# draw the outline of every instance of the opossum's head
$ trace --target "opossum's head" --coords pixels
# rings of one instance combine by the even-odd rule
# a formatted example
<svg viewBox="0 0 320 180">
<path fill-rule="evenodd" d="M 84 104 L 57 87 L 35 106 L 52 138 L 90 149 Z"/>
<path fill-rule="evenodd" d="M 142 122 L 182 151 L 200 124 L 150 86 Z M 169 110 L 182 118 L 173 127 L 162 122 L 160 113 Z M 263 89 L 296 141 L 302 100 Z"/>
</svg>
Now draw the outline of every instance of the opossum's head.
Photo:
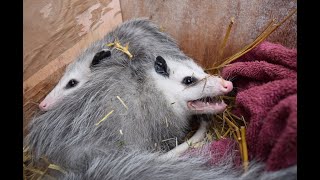
<svg viewBox="0 0 320 180">
<path fill-rule="evenodd" d="M 190 59 L 178 60 L 174 60 L 168 57 L 157 56 L 155 61 L 154 68 L 151 73 L 156 83 L 156 85 L 164 95 L 168 102 L 169 106 L 171 106 L 176 113 L 181 116 L 185 115 L 200 114 L 214 114 L 222 112 L 227 106 L 219 97 L 219 96 L 230 92 L 233 88 L 232 82 L 223 79 L 217 76 L 206 74 L 203 69 Z"/>
<path fill-rule="evenodd" d="M 93 68 L 99 64 L 102 60 L 110 56 L 111 56 L 111 52 L 108 50 L 102 50 L 94 55 L 94 57 L 90 56 L 90 61 L 85 60 L 79 61 L 79 60 L 71 64 L 67 67 L 65 72 L 63 76 L 59 81 L 58 83 L 39 105 L 39 108 L 44 111 L 50 110 L 51 109 L 59 102 L 65 97 L 79 89 L 83 84 L 87 81 L 92 69 Z M 80 57 L 83 58 L 87 58 L 85 57 Z"/>
</svg>

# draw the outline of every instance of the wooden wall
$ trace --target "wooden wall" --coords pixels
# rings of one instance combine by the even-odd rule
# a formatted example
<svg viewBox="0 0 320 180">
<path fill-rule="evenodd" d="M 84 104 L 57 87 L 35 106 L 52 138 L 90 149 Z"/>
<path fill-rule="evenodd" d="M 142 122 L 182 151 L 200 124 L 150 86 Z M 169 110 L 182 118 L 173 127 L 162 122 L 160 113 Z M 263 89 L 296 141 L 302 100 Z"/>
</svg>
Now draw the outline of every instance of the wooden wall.
<svg viewBox="0 0 320 180">
<path fill-rule="evenodd" d="M 293 0 L 260 0 L 256 1 L 238 0 L 203 0 L 199 1 L 191 0 L 181 0 L 177 1 L 163 0 L 141 0 L 137 1 L 127 0 L 120 0 L 123 19 L 124 21 L 136 17 L 148 17 L 164 27 L 164 29 L 176 39 L 180 45 L 182 50 L 192 57 L 202 65 L 207 66 L 218 60 L 217 53 L 222 42 L 231 18 L 234 17 L 235 21 L 231 33 L 223 58 L 232 55 L 246 45 L 253 41 L 263 30 L 273 17 L 281 20 L 288 15 L 290 11 L 296 7 L 296 2 Z M 296 47 L 296 14 L 291 18 L 269 37 L 269 41 L 280 43 L 289 47 Z"/>
<path fill-rule="evenodd" d="M 63 73 L 65 66 L 75 59 L 78 53 L 90 43 L 100 38 L 117 25 L 126 20 L 137 17 L 148 17 L 163 27 L 165 31 L 175 38 L 185 53 L 192 57 L 203 66 L 208 66 L 219 59 L 231 55 L 250 42 L 259 34 L 272 18 L 282 19 L 289 14 L 289 11 L 296 7 L 296 1 L 286 0 L 281 1 L 273 0 L 248 1 L 244 0 L 204 0 L 200 1 L 186 0 L 90 0 L 24 0 L 24 14 L 23 25 L 24 29 L 23 56 L 23 96 L 24 126 L 28 123 L 30 119 L 38 110 L 38 105 L 41 101 L 57 82 Z M 268 40 L 281 43 L 289 47 L 296 47 L 296 14 L 272 34 Z M 236 19 L 223 57 L 217 57 L 217 51 L 220 46 L 231 17 Z"/>
<path fill-rule="evenodd" d="M 120 8 L 119 0 L 29 0 L 25 0 L 24 5 L 23 34 L 24 32 L 23 47 L 23 98 L 24 126 L 28 123 L 32 116 L 39 111 L 38 105 L 46 95 L 58 81 L 64 71 L 65 67 L 90 43 L 102 37 L 114 27 L 122 22 L 122 16 Z"/>
</svg>

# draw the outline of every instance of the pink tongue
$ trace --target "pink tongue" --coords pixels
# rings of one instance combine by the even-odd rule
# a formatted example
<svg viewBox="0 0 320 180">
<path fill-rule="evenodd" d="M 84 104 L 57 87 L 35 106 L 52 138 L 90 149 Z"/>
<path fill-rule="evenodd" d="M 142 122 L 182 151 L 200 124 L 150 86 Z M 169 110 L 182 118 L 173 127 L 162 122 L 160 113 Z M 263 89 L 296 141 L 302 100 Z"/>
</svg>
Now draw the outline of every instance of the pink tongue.
<svg viewBox="0 0 320 180">
<path fill-rule="evenodd" d="M 198 108 L 203 108 L 204 107 L 214 105 L 210 103 L 208 105 L 206 102 L 198 101 L 194 101 L 192 102 L 191 102 L 193 107 Z"/>
</svg>

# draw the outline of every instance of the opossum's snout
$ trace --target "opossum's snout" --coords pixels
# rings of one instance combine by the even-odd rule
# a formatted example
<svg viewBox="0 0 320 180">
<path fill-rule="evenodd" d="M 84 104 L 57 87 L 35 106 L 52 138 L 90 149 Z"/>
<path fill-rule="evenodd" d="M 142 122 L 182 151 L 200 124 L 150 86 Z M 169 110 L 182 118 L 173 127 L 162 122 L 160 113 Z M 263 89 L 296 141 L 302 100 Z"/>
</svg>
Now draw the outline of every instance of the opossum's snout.
<svg viewBox="0 0 320 180">
<path fill-rule="evenodd" d="M 222 86 L 221 91 L 225 93 L 228 93 L 232 91 L 233 89 L 233 85 L 231 81 L 229 81 L 222 79 L 221 84 Z"/>
<path fill-rule="evenodd" d="M 56 102 L 57 104 L 57 100 L 53 100 L 53 99 L 47 96 L 39 105 L 40 110 L 43 111 L 47 111 L 51 109 L 55 104 Z"/>
<path fill-rule="evenodd" d="M 198 113 L 213 114 L 219 113 L 224 111 L 227 106 L 227 105 L 219 96 L 226 94 L 232 91 L 233 87 L 233 86 L 232 82 L 225 80 L 221 78 L 213 77 L 209 77 L 207 80 L 203 89 L 203 94 L 201 98 L 194 100 L 188 101 L 187 104 L 188 108 L 198 114 Z"/>
<path fill-rule="evenodd" d="M 50 108 L 48 108 L 49 106 L 47 102 L 43 101 L 39 104 L 39 106 L 40 110 L 45 111 L 46 111 Z"/>
</svg>

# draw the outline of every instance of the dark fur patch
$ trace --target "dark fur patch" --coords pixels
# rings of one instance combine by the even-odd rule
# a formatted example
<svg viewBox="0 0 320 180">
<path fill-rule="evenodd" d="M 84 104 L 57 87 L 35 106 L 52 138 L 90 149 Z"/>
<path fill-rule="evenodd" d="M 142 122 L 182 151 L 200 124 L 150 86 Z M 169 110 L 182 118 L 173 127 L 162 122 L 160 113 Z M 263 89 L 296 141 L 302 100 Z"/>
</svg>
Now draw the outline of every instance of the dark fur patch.
<svg viewBox="0 0 320 180">
<path fill-rule="evenodd" d="M 162 75 L 166 77 L 169 77 L 168 69 L 166 61 L 162 58 L 164 57 L 158 56 L 157 55 L 156 60 L 154 66 L 155 70 L 157 73 Z"/>
<path fill-rule="evenodd" d="M 108 50 L 106 51 L 101 51 L 97 53 L 94 57 L 90 66 L 91 67 L 92 67 L 100 63 L 103 59 L 108 57 L 111 56 L 111 52 Z"/>
</svg>

